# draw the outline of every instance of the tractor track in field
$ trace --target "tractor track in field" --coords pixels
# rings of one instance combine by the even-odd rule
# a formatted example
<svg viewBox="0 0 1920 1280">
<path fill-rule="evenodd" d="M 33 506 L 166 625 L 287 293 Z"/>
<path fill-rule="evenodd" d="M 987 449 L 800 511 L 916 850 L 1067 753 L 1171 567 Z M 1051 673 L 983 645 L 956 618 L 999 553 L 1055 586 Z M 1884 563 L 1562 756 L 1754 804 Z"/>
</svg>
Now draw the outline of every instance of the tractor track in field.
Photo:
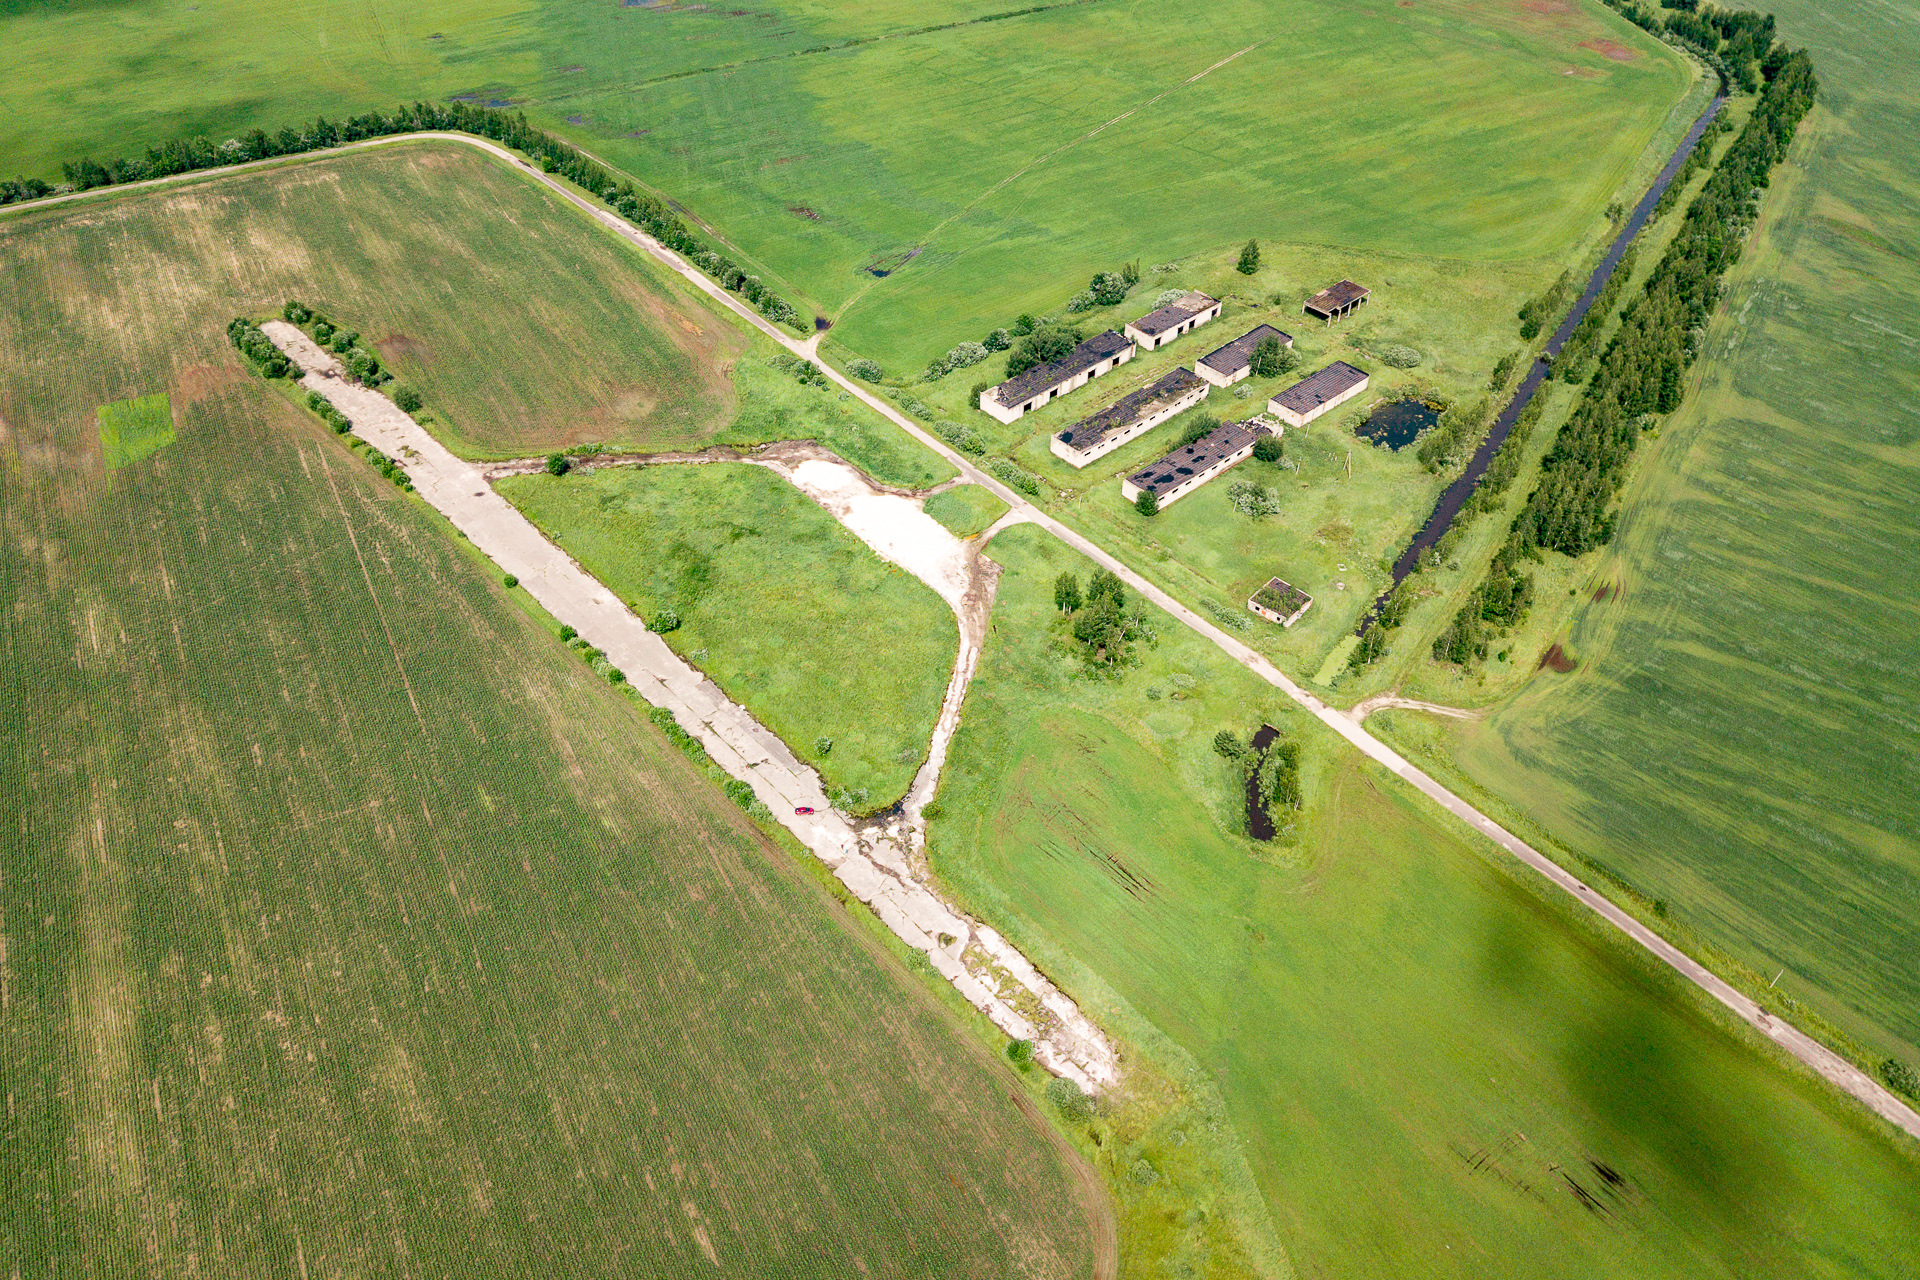
<svg viewBox="0 0 1920 1280">
<path fill-rule="evenodd" d="M 1266 659 L 1178 601 L 1098 545 L 1039 508 L 852 379 L 822 363 L 824 376 L 956 467 L 962 476 L 1001 498 L 1010 508 L 1002 523 L 1034 523 L 1124 581 L 1143 596 L 1287 696 L 1360 751 L 1572 898 L 1732 1013 L 1770 1043 L 1893 1126 L 1920 1140 L 1920 1114 L 1870 1075 L 1789 1022 L 1776 1017 L 1534 847 L 1493 821 L 1364 729 L 1349 713 L 1325 703 L 1283 674 Z M 426 140 L 443 140 L 474 147 L 557 195 L 612 233 L 647 254 L 794 355 L 814 360 L 818 335 L 802 341 L 776 327 L 676 253 L 587 196 L 496 143 L 467 134 L 435 131 L 368 140 L 295 158 L 281 158 L 16 204 L 0 211 L 8 213 L 218 176 L 241 170 L 331 157 L 347 151 Z"/>
</svg>

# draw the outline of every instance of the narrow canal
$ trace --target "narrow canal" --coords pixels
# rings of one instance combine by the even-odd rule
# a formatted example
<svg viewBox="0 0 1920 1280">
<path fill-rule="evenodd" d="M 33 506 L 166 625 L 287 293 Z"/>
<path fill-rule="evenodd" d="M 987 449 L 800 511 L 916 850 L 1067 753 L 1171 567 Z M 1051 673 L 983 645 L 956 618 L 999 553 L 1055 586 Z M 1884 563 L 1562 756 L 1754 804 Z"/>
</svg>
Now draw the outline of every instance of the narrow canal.
<svg viewBox="0 0 1920 1280">
<path fill-rule="evenodd" d="M 1421 554 L 1443 536 L 1478 483 L 1521 414 L 1546 379 L 1549 366 L 1546 358 L 1535 358 L 1513 398 L 1471 458 L 1463 473 L 1442 492 L 1431 515 L 1392 567 L 1392 585 L 1373 603 L 1361 625 L 1362 632 L 1370 625 L 1391 590 L 1416 569 Z M 1696 121 L 1632 213 L 1591 276 L 1584 291 L 1545 345 L 1543 356 L 1557 356 L 1612 275 L 1629 245 L 1652 215 L 1653 210 L 1727 99 L 1717 95 Z"/>
</svg>

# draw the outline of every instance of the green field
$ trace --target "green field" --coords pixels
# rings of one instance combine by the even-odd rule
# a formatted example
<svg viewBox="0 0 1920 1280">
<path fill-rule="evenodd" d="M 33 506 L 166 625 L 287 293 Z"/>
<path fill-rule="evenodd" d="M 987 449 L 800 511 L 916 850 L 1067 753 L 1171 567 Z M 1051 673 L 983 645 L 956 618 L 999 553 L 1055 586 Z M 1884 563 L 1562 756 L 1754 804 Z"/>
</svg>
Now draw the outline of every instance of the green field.
<svg viewBox="0 0 1920 1280">
<path fill-rule="evenodd" d="M 984 531 L 1008 511 L 1008 504 L 978 485 L 962 484 L 929 497 L 924 503 L 924 511 L 960 537 L 971 537 Z"/>
<path fill-rule="evenodd" d="M 241 0 L 215 0 L 188 10 L 137 0 L 106 11 L 38 2 L 3 19 L 16 108 L 0 135 L 0 159 L 47 175 L 78 153 L 116 154 L 187 131 L 214 137 L 426 97 L 508 102 L 664 190 L 764 271 L 842 320 L 840 338 L 862 354 L 911 367 L 1017 313 L 1053 306 L 1061 285 L 1126 258 L 1169 260 L 1247 237 L 1457 259 L 1554 259 L 1583 238 L 1693 77 L 1682 60 L 1598 5 L 1438 0 L 1384 10 L 1289 0 L 1237 0 L 1199 12 L 1088 0 L 994 22 L 995 5 L 810 4 L 783 11 L 470 3 L 367 11 L 328 4 L 281 17 L 267 42 Z"/>
<path fill-rule="evenodd" d="M 139 461 L 174 441 L 176 437 L 169 398 L 164 392 L 101 405 L 97 412 L 99 438 L 103 463 L 108 470 L 116 470 Z"/>
<path fill-rule="evenodd" d="M 0 1153 L 0 1275 L 691 1275 L 711 1273 L 1085 1276 L 1105 1204 L 1058 1141 L 1008 1097 L 1005 1068 L 962 1046 L 955 1022 L 655 730 L 629 698 L 587 673 L 428 509 L 380 478 L 311 415 L 245 372 L 223 329 L 254 297 L 230 286 L 228 241 L 196 232 L 172 197 L 7 225 L 0 289 L 0 710 L 0 1058 L 8 1065 Z M 179 424 L 175 442 L 108 475 L 97 438 L 97 405 L 165 392 Z M 175 246 L 165 275 L 131 274 L 155 244 Z"/>
<path fill-rule="evenodd" d="M 958 643 L 952 611 L 930 588 L 879 557 L 782 477 L 756 465 L 713 464 L 689 467 L 609 468 L 588 475 L 515 477 L 501 480 L 497 489 L 640 615 L 651 620 L 672 609 L 683 624 L 663 638 L 823 774 L 829 794 L 854 793 L 842 806 L 862 812 L 885 808 L 904 795 L 927 750 Z M 889 661 L 871 661 L 883 649 Z"/>
<path fill-rule="evenodd" d="M 1812 47 L 1824 94 L 1770 192 L 1768 210 L 1711 335 L 1696 397 L 1648 448 L 1626 493 L 1616 545 L 1579 568 L 1579 609 L 1563 635 L 1582 666 L 1570 675 L 1538 674 L 1481 726 L 1447 731 L 1449 755 L 1477 782 L 1672 910 L 1678 921 L 1755 972 L 1842 1028 L 1874 1051 L 1920 1060 L 1920 921 L 1920 732 L 1912 638 L 1920 621 L 1910 584 L 1920 579 L 1911 518 L 1920 497 L 1913 402 L 1920 391 L 1920 269 L 1909 247 L 1920 230 L 1910 103 L 1901 78 L 1920 46 L 1913 30 L 1855 5 L 1781 12 L 1786 38 Z"/>
<path fill-rule="evenodd" d="M 1160 617 L 1158 645 L 1119 680 L 1087 679 L 1049 636 L 1053 575 L 1086 564 L 1033 529 L 1012 529 L 989 549 L 1004 565 L 992 634 L 954 748 L 929 846 L 937 872 L 1106 1018 L 1144 1017 L 1197 1059 L 1214 1081 L 1302 1276 L 1893 1276 L 1920 1253 L 1920 1168 L 1827 1090 L 1783 1069 L 1710 1017 L 1679 984 L 1525 883 L 1511 863 L 1486 857 L 1280 697 L 1198 638 Z M 1262 847 L 1239 837 L 1235 780 L 1209 746 L 1220 727 L 1247 734 L 1263 717 L 1305 743 L 1308 815 L 1291 842 Z M 1137 1136 L 1141 1157 L 1171 1171 L 1185 1157 L 1165 1134 Z"/>
</svg>

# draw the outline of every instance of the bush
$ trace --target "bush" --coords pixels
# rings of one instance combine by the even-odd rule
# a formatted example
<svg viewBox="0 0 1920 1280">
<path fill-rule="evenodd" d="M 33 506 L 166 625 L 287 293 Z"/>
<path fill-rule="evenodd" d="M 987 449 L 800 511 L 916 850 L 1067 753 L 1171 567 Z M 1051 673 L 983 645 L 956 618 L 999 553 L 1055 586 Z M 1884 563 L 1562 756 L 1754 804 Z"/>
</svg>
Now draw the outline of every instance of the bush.
<svg viewBox="0 0 1920 1280">
<path fill-rule="evenodd" d="M 987 335 L 982 344 L 988 352 L 995 352 L 1008 349 L 1011 344 L 1011 337 L 1007 328 L 997 328 Z"/>
<path fill-rule="evenodd" d="M 1100 272 L 1093 277 L 1087 292 L 1092 298 L 1096 305 L 1105 306 L 1115 305 L 1124 300 L 1131 284 L 1123 272 Z"/>
<path fill-rule="evenodd" d="M 1231 760 L 1238 760 L 1246 754 L 1247 748 L 1232 731 L 1223 729 L 1216 734 L 1213 740 L 1213 749 L 1224 758 Z"/>
<path fill-rule="evenodd" d="M 1203 411 L 1191 413 L 1179 438 L 1179 447 L 1195 443 L 1210 433 L 1221 425 L 1219 419 Z"/>
<path fill-rule="evenodd" d="M 312 315 L 311 311 L 296 301 L 288 299 L 283 306 L 282 317 L 285 321 L 298 325 L 305 323 Z"/>
<path fill-rule="evenodd" d="M 423 400 L 418 391 L 407 385 L 401 383 L 393 389 L 392 398 L 396 406 L 410 415 L 417 413 L 423 406 Z"/>
<path fill-rule="evenodd" d="M 682 625 L 682 621 L 675 610 L 668 608 L 660 612 L 647 621 L 647 629 L 657 634 L 666 634 L 676 630 Z"/>
<path fill-rule="evenodd" d="M 1091 290 L 1074 295 L 1068 302 L 1066 310 L 1072 314 L 1078 314 L 1093 309 L 1097 304 L 1095 297 Z"/>
<path fill-rule="evenodd" d="M 1273 489 L 1257 485 L 1248 480 L 1236 480 L 1229 485 L 1228 494 L 1230 505 L 1241 514 L 1255 518 L 1279 513 L 1281 506 L 1277 492 Z"/>
<path fill-rule="evenodd" d="M 814 753 L 818 756 L 826 756 L 830 754 L 833 747 L 833 740 L 829 737 L 821 736 L 816 738 L 814 745 Z"/>
<path fill-rule="evenodd" d="M 575 638 L 578 634 L 577 630 L 570 625 L 562 625 L 559 631 L 559 635 L 563 642 L 569 642 Z"/>
<path fill-rule="evenodd" d="M 1253 457 L 1258 461 L 1271 463 L 1279 461 L 1284 455 L 1284 446 L 1280 437 L 1269 434 L 1263 434 L 1256 440 L 1253 450 Z"/>
<path fill-rule="evenodd" d="M 971 366 L 987 358 L 989 350 L 984 344 L 975 342 L 963 342 L 958 344 L 947 353 L 945 360 L 949 369 L 956 369 Z"/>
<path fill-rule="evenodd" d="M 1881 1064 L 1881 1076 L 1888 1088 L 1909 1098 L 1920 1100 L 1920 1073 L 1907 1063 L 1896 1058 L 1888 1058 Z"/>
<path fill-rule="evenodd" d="M 509 589 L 516 588 L 518 584 L 517 576 L 509 574 L 503 576 L 502 580 L 503 586 Z"/>
<path fill-rule="evenodd" d="M 1134 504 L 1137 512 L 1144 517 L 1151 517 L 1157 514 L 1159 505 L 1156 492 L 1150 488 L 1143 488 L 1139 493 Z"/>
<path fill-rule="evenodd" d="M 1257 346 L 1250 359 L 1250 371 L 1253 377 L 1277 377 L 1297 365 L 1299 356 L 1277 338 L 1268 336 Z"/>
<path fill-rule="evenodd" d="M 1164 307 L 1183 297 L 1187 291 L 1182 289 L 1170 288 L 1157 295 L 1153 303 L 1154 309 Z"/>
<path fill-rule="evenodd" d="M 1243 246 L 1239 256 L 1236 269 L 1242 274 L 1249 275 L 1255 274 L 1259 270 L 1260 264 L 1260 250 L 1256 240 L 1250 240 Z"/>
<path fill-rule="evenodd" d="M 1396 368 L 1412 368 L 1418 366 L 1422 358 L 1420 353 L 1412 348 L 1397 344 L 1388 344 L 1377 349 L 1375 354 L 1384 362 Z"/>
<path fill-rule="evenodd" d="M 942 420 L 934 425 L 935 433 L 955 448 L 973 456 L 980 456 L 986 452 L 986 441 L 970 427 L 963 424 Z"/>
<path fill-rule="evenodd" d="M 544 468 L 548 475 L 557 477 L 565 475 L 572 465 L 566 454 L 556 452 L 548 455 L 545 460 Z"/>
<path fill-rule="evenodd" d="M 1047 1100 L 1070 1120 L 1083 1120 L 1092 1115 L 1095 1101 L 1073 1081 L 1063 1078 L 1055 1078 L 1049 1081 L 1045 1092 Z"/>
<path fill-rule="evenodd" d="M 1010 461 L 997 459 L 989 468 L 991 474 L 1009 486 L 1031 497 L 1038 496 L 1042 490 L 1038 478 Z"/>
<path fill-rule="evenodd" d="M 860 358 L 847 362 L 846 371 L 852 377 L 871 383 L 880 381 L 883 376 L 882 368 L 870 359 Z"/>
<path fill-rule="evenodd" d="M 1007 1058 L 1016 1065 L 1023 1068 L 1032 1062 L 1034 1057 L 1034 1042 L 1027 1039 L 1010 1040 L 1005 1050 Z"/>
<path fill-rule="evenodd" d="M 1076 326 L 1048 326 L 1033 331 L 1014 343 L 1009 353 L 1006 376 L 1011 378 L 1034 367 L 1060 359 L 1072 351 L 1084 338 L 1084 331 Z"/>
</svg>

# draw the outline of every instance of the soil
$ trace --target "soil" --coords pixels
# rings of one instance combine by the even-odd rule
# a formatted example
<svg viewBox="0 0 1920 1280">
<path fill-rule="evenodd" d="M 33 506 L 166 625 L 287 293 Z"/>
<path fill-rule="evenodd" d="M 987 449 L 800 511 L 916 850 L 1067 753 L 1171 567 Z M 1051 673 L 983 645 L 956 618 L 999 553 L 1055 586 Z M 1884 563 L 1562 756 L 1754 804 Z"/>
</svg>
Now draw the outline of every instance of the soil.
<svg viewBox="0 0 1920 1280">
<path fill-rule="evenodd" d="M 1579 43 L 1578 47 L 1596 52 L 1611 60 L 1619 62 L 1628 62 L 1636 59 L 1639 55 L 1634 51 L 1613 41 L 1603 38 L 1596 38 Z"/>
<path fill-rule="evenodd" d="M 1561 644 L 1555 643 L 1542 656 L 1536 669 L 1549 669 L 1562 674 L 1570 673 L 1578 667 L 1577 661 L 1565 652 Z"/>
<path fill-rule="evenodd" d="M 802 218 L 816 222 L 821 220 L 821 215 L 810 207 L 802 205 L 787 206 L 788 212 Z"/>
<path fill-rule="evenodd" d="M 1592 594 L 1592 601 L 1596 603 L 1604 602 L 1612 597 L 1615 593 L 1615 588 L 1610 584 L 1603 584 Z"/>
</svg>

